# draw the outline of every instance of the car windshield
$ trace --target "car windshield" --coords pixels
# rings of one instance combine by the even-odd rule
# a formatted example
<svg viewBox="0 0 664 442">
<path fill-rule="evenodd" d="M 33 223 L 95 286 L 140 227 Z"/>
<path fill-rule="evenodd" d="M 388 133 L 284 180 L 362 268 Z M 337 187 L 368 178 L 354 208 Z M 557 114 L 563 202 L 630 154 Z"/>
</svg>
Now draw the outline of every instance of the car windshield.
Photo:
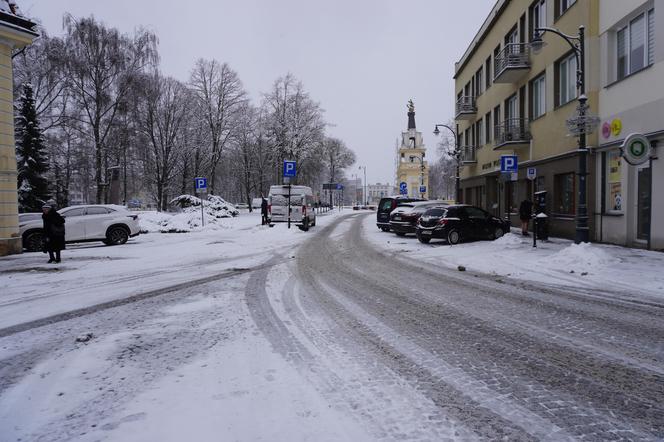
<svg viewBox="0 0 664 442">
<path fill-rule="evenodd" d="M 392 207 L 392 200 L 390 199 L 386 199 L 382 201 L 380 207 L 381 210 L 390 210 Z"/>
</svg>

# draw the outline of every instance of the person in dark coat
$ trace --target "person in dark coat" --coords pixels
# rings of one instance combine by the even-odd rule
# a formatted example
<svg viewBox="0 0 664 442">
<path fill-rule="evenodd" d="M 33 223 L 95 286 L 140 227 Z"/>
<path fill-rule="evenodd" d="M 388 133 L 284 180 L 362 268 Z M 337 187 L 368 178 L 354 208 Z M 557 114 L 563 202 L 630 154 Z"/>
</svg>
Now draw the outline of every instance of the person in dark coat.
<svg viewBox="0 0 664 442">
<path fill-rule="evenodd" d="M 269 224 L 268 215 L 268 202 L 262 194 L 261 210 L 262 224 L 263 225 Z"/>
<path fill-rule="evenodd" d="M 532 212 L 533 204 L 530 200 L 526 199 L 521 202 L 519 210 L 519 216 L 521 221 L 522 235 L 528 236 L 528 228 L 529 222 L 532 216 Z"/>
<path fill-rule="evenodd" d="M 42 215 L 45 241 L 45 248 L 49 255 L 49 259 L 48 263 L 60 263 L 61 259 L 61 250 L 65 250 L 65 220 L 50 204 L 46 204 L 42 207 L 43 213 Z"/>
</svg>

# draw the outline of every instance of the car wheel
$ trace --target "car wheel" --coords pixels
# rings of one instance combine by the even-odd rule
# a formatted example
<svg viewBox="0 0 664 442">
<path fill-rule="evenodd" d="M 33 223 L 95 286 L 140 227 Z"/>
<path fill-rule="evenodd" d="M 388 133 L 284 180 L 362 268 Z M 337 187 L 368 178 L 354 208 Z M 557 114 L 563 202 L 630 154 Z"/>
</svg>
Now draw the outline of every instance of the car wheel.
<svg viewBox="0 0 664 442">
<path fill-rule="evenodd" d="M 427 237 L 424 237 L 420 235 L 417 235 L 418 240 L 422 243 L 425 244 L 429 244 L 431 238 Z"/>
<path fill-rule="evenodd" d="M 451 245 L 455 245 L 459 243 L 461 239 L 461 237 L 459 231 L 455 229 L 453 229 L 448 232 L 447 238 L 447 242 Z"/>
<path fill-rule="evenodd" d="M 121 245 L 126 243 L 129 239 L 129 235 L 126 229 L 120 226 L 116 226 L 111 228 L 107 233 L 107 239 L 103 242 L 107 245 Z"/>
<path fill-rule="evenodd" d="M 299 230 L 305 231 L 305 232 L 309 230 L 309 219 L 307 218 L 305 218 L 302 224 L 298 226 L 301 229 Z"/>
<path fill-rule="evenodd" d="M 504 232 L 502 228 L 498 227 L 494 230 L 493 237 L 494 241 L 495 240 L 503 236 L 504 234 Z"/>
<path fill-rule="evenodd" d="M 384 232 L 389 232 L 390 228 L 389 230 L 389 227 L 380 227 L 380 230 Z"/>
<path fill-rule="evenodd" d="M 33 232 L 26 236 L 23 242 L 23 246 L 26 250 L 30 252 L 35 252 L 43 250 L 43 244 L 44 236 L 42 232 Z"/>
</svg>

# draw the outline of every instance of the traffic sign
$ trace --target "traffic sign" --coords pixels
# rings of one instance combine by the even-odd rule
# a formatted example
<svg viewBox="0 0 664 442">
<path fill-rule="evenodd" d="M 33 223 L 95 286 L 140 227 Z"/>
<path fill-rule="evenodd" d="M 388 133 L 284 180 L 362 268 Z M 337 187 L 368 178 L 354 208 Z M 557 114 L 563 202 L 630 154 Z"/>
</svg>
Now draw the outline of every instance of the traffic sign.
<svg viewBox="0 0 664 442">
<path fill-rule="evenodd" d="M 207 191 L 207 178 L 203 177 L 196 177 L 195 179 L 194 177 L 195 185 L 195 189 L 197 193 L 203 193 Z"/>
<path fill-rule="evenodd" d="M 530 167 L 528 168 L 527 169 L 527 177 L 529 180 L 533 180 L 536 179 L 537 175 L 537 171 L 535 167 Z"/>
<path fill-rule="evenodd" d="M 420 186 L 419 190 L 421 194 L 422 193 L 426 193 L 426 186 Z"/>
<path fill-rule="evenodd" d="M 406 182 L 401 182 L 399 186 L 401 195 L 402 194 L 405 195 L 408 193 L 407 184 Z"/>
<path fill-rule="evenodd" d="M 284 160 L 283 171 L 283 176 L 286 177 L 295 177 L 296 175 L 296 161 Z"/>
<path fill-rule="evenodd" d="M 503 173 L 507 172 L 511 172 L 513 173 L 518 172 L 518 157 L 515 155 L 502 155 L 500 159 L 500 169 Z"/>
<path fill-rule="evenodd" d="M 336 184 L 336 190 L 343 190 L 344 188 L 345 187 L 341 184 Z"/>
</svg>

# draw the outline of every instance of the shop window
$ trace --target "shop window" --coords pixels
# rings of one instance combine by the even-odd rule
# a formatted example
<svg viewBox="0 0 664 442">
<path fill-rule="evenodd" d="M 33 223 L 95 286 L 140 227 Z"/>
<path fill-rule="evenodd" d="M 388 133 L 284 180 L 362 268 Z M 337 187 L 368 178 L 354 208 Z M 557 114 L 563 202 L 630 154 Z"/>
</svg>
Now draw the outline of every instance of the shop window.
<svg viewBox="0 0 664 442">
<path fill-rule="evenodd" d="M 564 174 L 559 174 L 554 176 L 554 205 L 553 209 L 556 214 L 565 215 L 574 215 L 575 211 L 575 173 L 566 173 Z"/>
<path fill-rule="evenodd" d="M 608 211 L 619 212 L 623 212 L 622 177 L 622 158 L 619 151 L 612 151 L 607 153 L 607 161 L 606 165 L 607 169 L 606 174 L 606 207 Z"/>
</svg>

